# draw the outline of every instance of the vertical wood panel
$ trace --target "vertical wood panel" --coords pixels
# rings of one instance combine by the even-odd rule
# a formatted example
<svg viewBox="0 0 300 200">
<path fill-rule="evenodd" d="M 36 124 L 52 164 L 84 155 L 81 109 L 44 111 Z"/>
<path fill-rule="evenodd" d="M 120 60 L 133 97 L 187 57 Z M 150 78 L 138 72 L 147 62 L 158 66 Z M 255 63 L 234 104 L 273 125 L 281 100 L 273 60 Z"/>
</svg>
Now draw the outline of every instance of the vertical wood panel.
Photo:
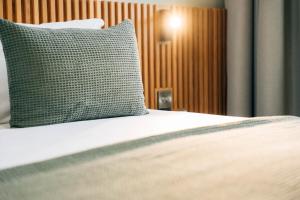
<svg viewBox="0 0 300 200">
<path fill-rule="evenodd" d="M 73 3 L 72 6 L 72 10 L 73 14 L 72 15 L 73 19 L 78 20 L 80 17 L 79 2 L 79 0 L 73 0 L 72 3 Z"/>
<path fill-rule="evenodd" d="M 209 44 L 208 39 L 209 41 L 209 36 L 208 15 L 208 9 L 204 9 L 203 12 L 203 52 L 203 61 L 204 61 L 203 65 L 204 71 L 203 69 L 204 76 L 203 74 L 204 81 L 203 86 L 204 84 L 204 112 L 207 113 L 209 112 L 209 85 L 208 87 L 209 83 Z"/>
<path fill-rule="evenodd" d="M 194 67 L 192 76 L 193 84 L 193 90 L 192 88 L 194 95 L 193 93 L 194 100 L 193 98 L 194 104 L 194 110 L 195 112 L 199 112 L 199 98 L 198 100 L 199 94 L 199 79 L 200 79 L 198 75 L 199 75 L 199 61 L 198 57 L 199 53 L 199 30 L 199 26 L 198 19 L 199 21 L 198 13 L 198 9 L 194 8 L 192 11 L 194 21 L 193 22 L 193 33 L 192 37 L 194 38 L 193 45 L 193 54 L 192 52 L 193 57 L 193 61 Z"/>
<path fill-rule="evenodd" d="M 12 0 L 6 0 L 5 4 L 6 2 L 6 9 L 5 7 L 6 11 L 6 13 L 5 11 L 6 15 L 6 18 L 11 21 L 13 20 L 13 11 Z"/>
<path fill-rule="evenodd" d="M 120 2 L 115 2 L 115 12 L 116 24 L 118 24 L 122 22 L 122 6 Z"/>
<path fill-rule="evenodd" d="M 27 23 L 31 23 L 31 1 L 29 0 L 24 0 L 22 2 L 24 3 L 22 4 L 23 10 L 23 22 Z"/>
<path fill-rule="evenodd" d="M 199 112 L 205 112 L 205 108 L 204 110 L 205 105 L 204 104 L 205 100 L 204 81 L 204 27 L 203 14 L 203 10 L 199 10 L 198 13 L 198 20 L 197 24 L 199 28 L 199 39 L 198 44 L 199 49 L 198 54 L 199 72 L 198 78 L 199 84 Z"/>
<path fill-rule="evenodd" d="M 94 2 L 96 1 L 92 0 L 88 0 L 88 15 L 87 16 L 89 19 L 94 18 L 95 14 L 94 13 Z"/>
<path fill-rule="evenodd" d="M 217 34 L 218 58 L 218 73 L 217 75 L 218 91 L 217 95 L 218 99 L 218 108 L 217 113 L 222 113 L 222 95 L 221 97 L 222 91 L 222 42 L 221 44 L 222 38 L 221 34 L 222 30 L 221 14 L 220 10 L 217 10 L 216 15 L 217 13 Z"/>
<path fill-rule="evenodd" d="M 177 40 L 178 34 L 176 31 L 173 36 L 172 44 L 171 48 L 172 58 L 171 57 L 172 74 L 173 86 L 172 84 L 173 102 L 173 109 L 176 110 L 178 109 L 178 80 L 177 75 L 178 71 L 177 70 Z M 174 15 L 175 13 L 176 15 L 176 7 L 174 6 L 172 11 Z"/>
<path fill-rule="evenodd" d="M 134 3 L 130 3 L 118 1 L 82 0 L 0 0 L 0 17 L 18 22 L 27 23 L 41 23 L 70 20 L 72 19 L 101 18 L 105 21 L 105 28 L 112 26 L 128 18 L 134 22 L 137 37 L 141 66 L 141 70 L 145 94 L 145 103 L 148 108 L 156 108 L 155 90 L 161 88 L 171 88 L 173 93 L 173 109 L 180 110 L 184 109 L 189 111 L 222 114 L 226 114 L 226 11 L 223 9 L 194 8 L 182 6 L 171 6 L 171 11 L 182 17 L 183 23 L 182 27 L 174 33 L 172 41 L 161 43 L 158 39 L 158 9 L 157 5 Z"/>
<path fill-rule="evenodd" d="M 212 69 L 212 87 L 213 89 L 212 94 L 213 102 L 212 109 L 212 113 L 217 113 L 218 107 L 218 47 L 217 40 L 218 42 L 217 35 L 217 26 L 218 26 L 216 9 L 213 9 L 212 12 L 212 37 L 213 49 L 212 53 L 213 58 Z"/>
<path fill-rule="evenodd" d="M 94 13 L 96 18 L 101 18 L 101 2 L 99 0 L 95 0 L 94 3 Z"/>
<path fill-rule="evenodd" d="M 57 21 L 61 22 L 64 21 L 64 0 L 57 0 Z"/>
<path fill-rule="evenodd" d="M 128 18 L 132 20 L 134 23 L 135 15 L 134 8 L 134 4 L 133 3 L 129 3 L 128 6 Z"/>
<path fill-rule="evenodd" d="M 178 108 L 180 109 L 184 109 L 184 103 L 183 96 L 184 98 L 183 87 L 183 50 L 182 46 L 183 38 L 182 39 L 183 35 L 184 26 L 179 33 L 177 40 L 178 48 L 177 46 L 178 59 L 177 57 L 178 67 L 178 72 L 177 76 L 178 80 Z M 180 8 L 178 8 L 178 13 L 183 19 L 181 20 L 184 20 L 183 15 L 182 9 Z"/>
<path fill-rule="evenodd" d="M 194 95 L 193 74 L 194 70 L 193 69 L 194 64 L 193 61 L 193 42 L 194 44 L 193 37 L 193 10 L 192 8 L 188 8 L 188 14 L 187 18 L 189 19 L 188 22 L 188 36 L 187 34 L 188 40 L 188 93 L 189 97 L 188 102 L 188 110 L 190 111 L 194 111 Z"/>
<path fill-rule="evenodd" d="M 155 21 L 154 28 L 154 39 L 155 43 L 154 48 L 155 52 L 154 56 L 155 62 L 155 88 L 158 89 L 161 87 L 160 81 L 161 77 L 160 62 L 160 53 L 159 48 L 160 50 L 158 31 L 158 23 L 157 23 L 159 19 L 158 13 L 158 9 L 156 5 L 154 7 L 154 23 Z M 155 107 L 153 108 L 157 108 L 157 99 L 155 99 Z"/>
<path fill-rule="evenodd" d="M 214 110 L 214 95 L 213 97 L 214 91 L 214 61 L 215 63 L 214 56 L 214 35 L 213 30 L 214 26 L 213 21 L 214 17 L 213 14 L 213 10 L 209 10 L 209 16 L 208 20 L 209 24 L 209 40 L 208 38 L 209 46 L 209 69 L 208 67 L 209 75 L 209 97 L 209 113 L 211 113 L 212 114 Z"/>
<path fill-rule="evenodd" d="M 40 21 L 41 23 L 45 23 L 48 22 L 48 4 L 47 0 L 41 0 L 40 5 L 40 13 L 41 11 L 40 16 Z"/>
<path fill-rule="evenodd" d="M 222 106 L 222 114 L 226 114 L 227 112 L 226 105 L 227 107 L 227 72 L 226 68 L 227 62 L 226 50 L 227 40 L 227 14 L 225 10 L 222 10 L 222 28 L 223 26 L 222 33 L 222 53 L 223 57 L 222 68 L 222 95 L 221 93 L 223 103 Z"/>
<path fill-rule="evenodd" d="M 177 35 L 175 34 L 173 38 L 173 42 L 171 47 L 172 55 L 171 61 L 172 69 L 172 73 L 173 87 L 172 85 L 173 91 L 172 89 L 173 97 L 173 109 L 176 110 L 178 109 L 178 84 L 177 73 L 178 75 L 177 66 Z"/>
<path fill-rule="evenodd" d="M 16 2 L 15 5 L 15 20 L 17 23 L 21 23 L 22 21 L 22 4 L 18 2 Z"/>
<path fill-rule="evenodd" d="M 83 19 L 87 19 L 87 4 L 86 0 L 80 0 L 81 4 L 80 2 L 80 18 Z"/>
<path fill-rule="evenodd" d="M 145 101 L 146 107 L 149 107 L 149 76 L 148 57 L 148 30 L 147 11 L 147 6 L 144 4 L 142 4 L 141 12 L 142 20 L 142 59 L 143 77 L 144 89 Z"/>
<path fill-rule="evenodd" d="M 32 0 L 32 2 L 33 6 L 32 4 L 33 11 L 33 15 L 32 13 L 33 18 L 33 22 L 34 24 L 38 24 L 40 23 L 39 19 L 40 21 L 39 12 L 39 0 Z"/>
<path fill-rule="evenodd" d="M 104 21 L 105 25 L 105 28 L 108 28 L 109 23 L 108 16 L 108 5 L 107 1 L 101 1 L 101 17 Z"/>
<path fill-rule="evenodd" d="M 71 1 L 73 0 L 65 0 L 65 4 L 64 6 L 65 10 L 65 14 L 63 15 L 65 15 L 65 19 L 68 21 L 70 21 L 72 18 L 72 3 Z"/>
<path fill-rule="evenodd" d="M 221 114 L 225 114 L 223 106 L 224 104 L 224 91 L 223 87 L 224 87 L 223 81 L 227 79 L 223 78 L 225 77 L 224 70 L 224 64 L 225 60 L 223 50 L 224 52 L 224 43 L 223 41 L 225 33 L 224 32 L 224 23 L 223 19 L 224 15 L 223 14 L 223 10 L 220 10 L 220 34 L 219 32 L 220 38 L 220 53 L 221 57 L 220 70 L 220 84 L 221 92 L 220 97 L 221 95 L 220 102 L 221 100 L 220 106 L 220 110 Z"/>
<path fill-rule="evenodd" d="M 54 0 L 50 0 L 52 1 L 47 1 L 49 2 L 49 6 L 50 12 L 47 13 L 49 13 L 49 17 L 48 17 L 50 20 L 50 22 L 56 22 L 56 1 Z"/>
<path fill-rule="evenodd" d="M 167 77 L 166 60 L 166 43 L 162 43 L 164 44 L 161 44 L 159 49 L 160 53 L 160 60 L 161 74 L 161 78 L 160 76 L 161 82 L 161 86 L 162 88 L 166 88 L 167 86 Z"/>
<path fill-rule="evenodd" d="M 141 37 L 142 39 L 141 24 L 141 9 L 140 4 L 135 3 L 134 6 L 135 12 L 134 16 L 135 14 L 135 22 L 134 20 L 135 25 L 135 29 L 137 37 L 138 45 L 140 59 L 141 65 L 142 63 L 142 53 L 143 55 L 142 48 L 142 41 Z M 143 75 L 143 68 L 141 68 L 141 71 Z"/>
<path fill-rule="evenodd" d="M 108 1 L 108 8 L 109 18 L 108 23 L 109 21 L 109 26 L 114 26 L 115 24 L 115 20 L 116 22 L 115 17 L 116 17 L 115 13 L 115 9 L 114 2 L 110 1 L 109 3 Z"/>
<path fill-rule="evenodd" d="M 4 0 L 0 0 L 0 18 L 3 18 L 4 17 L 3 6 L 3 1 L 6 1 Z"/>
<path fill-rule="evenodd" d="M 167 79 L 167 88 L 171 88 L 172 86 L 172 69 L 171 54 L 172 53 L 171 50 L 171 43 L 167 43 L 166 46 L 166 63 Z"/>
<path fill-rule="evenodd" d="M 188 67 L 189 69 L 188 52 L 188 27 L 187 25 L 184 29 L 183 38 L 183 58 L 184 62 L 183 67 L 183 80 L 184 98 L 183 96 L 184 102 L 184 109 L 187 110 L 189 109 L 189 74 Z M 188 24 L 188 12 L 187 8 L 185 8 L 183 9 L 184 13 L 184 17 L 186 21 L 186 24 Z"/>
<path fill-rule="evenodd" d="M 155 106 L 155 79 L 154 52 L 154 42 L 155 44 L 154 37 L 154 20 L 153 22 L 154 14 L 153 5 L 147 5 L 147 16 L 148 34 L 148 44 L 149 50 L 148 55 L 149 55 L 148 59 L 149 67 L 149 76 L 150 74 L 149 81 L 149 93 L 150 91 L 149 98 L 149 104 L 151 108 L 154 108 Z"/>
<path fill-rule="evenodd" d="M 128 3 L 124 2 L 123 1 L 121 5 L 122 9 L 121 13 L 122 15 L 122 20 L 127 19 L 128 19 Z"/>
</svg>

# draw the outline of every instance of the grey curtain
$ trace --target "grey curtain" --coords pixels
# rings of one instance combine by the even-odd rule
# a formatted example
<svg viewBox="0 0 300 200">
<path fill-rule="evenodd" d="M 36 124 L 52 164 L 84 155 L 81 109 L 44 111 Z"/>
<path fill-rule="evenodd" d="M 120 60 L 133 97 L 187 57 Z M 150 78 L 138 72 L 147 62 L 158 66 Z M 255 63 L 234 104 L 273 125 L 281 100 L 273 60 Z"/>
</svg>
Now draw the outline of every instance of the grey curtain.
<svg viewBox="0 0 300 200">
<path fill-rule="evenodd" d="M 227 72 L 227 76 L 228 80 L 227 85 L 227 114 L 237 116 L 251 116 L 252 112 L 253 96 L 252 92 L 253 86 L 253 41 L 253 5 L 252 0 L 226 0 L 225 5 L 227 9 Z"/>
<path fill-rule="evenodd" d="M 287 99 L 286 104 L 286 114 L 295 115 L 300 116 L 300 0 L 289 0 L 285 2 L 285 42 L 286 40 L 285 47 L 285 63 L 286 69 L 285 67 L 286 79 L 286 94 Z"/>
<path fill-rule="evenodd" d="M 225 5 L 228 11 L 228 32 L 227 45 L 228 61 L 227 65 L 228 69 L 228 103 L 227 107 L 229 115 L 242 116 L 252 116 L 281 115 L 285 114 L 300 115 L 300 78 L 299 59 L 300 55 L 299 40 L 299 11 L 299 0 L 294 0 L 225 0 Z"/>
</svg>

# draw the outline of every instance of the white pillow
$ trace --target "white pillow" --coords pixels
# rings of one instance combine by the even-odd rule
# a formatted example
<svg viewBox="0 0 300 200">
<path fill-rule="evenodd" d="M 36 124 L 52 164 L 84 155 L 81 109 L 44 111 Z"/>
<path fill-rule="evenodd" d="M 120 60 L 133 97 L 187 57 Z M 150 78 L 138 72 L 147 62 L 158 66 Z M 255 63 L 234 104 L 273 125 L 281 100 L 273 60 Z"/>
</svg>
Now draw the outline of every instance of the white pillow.
<svg viewBox="0 0 300 200">
<path fill-rule="evenodd" d="M 88 29 L 98 29 L 104 26 L 104 21 L 101 19 L 95 18 L 95 19 L 77 20 L 68 21 L 64 22 L 60 22 L 46 23 L 36 25 L 34 24 L 29 24 L 17 23 L 17 24 L 30 27 L 46 28 L 55 29 L 71 28 Z"/>
<path fill-rule="evenodd" d="M 5 58 L 3 50 L 2 44 L 0 41 L 0 124 L 5 124 L 9 123 L 10 117 L 10 109 L 9 94 L 8 83 L 7 70 Z M 37 25 L 29 24 L 23 24 L 19 23 L 19 25 L 42 28 L 58 29 L 67 28 L 91 29 L 99 29 L 104 26 L 104 21 L 100 19 L 88 19 L 84 20 L 76 20 L 64 22 L 60 22 L 46 23 Z"/>
</svg>

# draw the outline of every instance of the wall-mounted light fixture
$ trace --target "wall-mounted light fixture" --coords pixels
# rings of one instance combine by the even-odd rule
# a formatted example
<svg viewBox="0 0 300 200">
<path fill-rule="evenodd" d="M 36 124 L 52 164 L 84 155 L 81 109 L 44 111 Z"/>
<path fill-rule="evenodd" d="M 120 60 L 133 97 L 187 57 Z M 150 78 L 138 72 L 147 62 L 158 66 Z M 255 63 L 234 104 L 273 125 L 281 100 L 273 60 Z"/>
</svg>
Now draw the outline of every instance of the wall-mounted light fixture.
<svg viewBox="0 0 300 200">
<path fill-rule="evenodd" d="M 159 11 L 159 37 L 161 42 L 171 41 L 174 33 L 175 32 L 181 28 L 183 21 L 182 23 L 182 18 L 177 14 L 168 9 L 162 9 L 160 10 Z"/>
</svg>

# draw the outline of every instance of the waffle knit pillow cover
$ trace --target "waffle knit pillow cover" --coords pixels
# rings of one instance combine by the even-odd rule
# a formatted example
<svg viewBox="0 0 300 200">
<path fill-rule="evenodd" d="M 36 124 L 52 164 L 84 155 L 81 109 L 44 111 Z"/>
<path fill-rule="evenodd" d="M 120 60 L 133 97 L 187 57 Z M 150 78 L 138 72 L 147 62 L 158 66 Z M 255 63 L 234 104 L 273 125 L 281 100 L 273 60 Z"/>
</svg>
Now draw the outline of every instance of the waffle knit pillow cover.
<svg viewBox="0 0 300 200">
<path fill-rule="evenodd" d="M 148 113 L 144 104 L 143 86 L 141 77 L 137 44 L 133 24 L 127 20 L 116 26 L 103 30 L 75 29 L 62 29 L 56 30 L 25 27 L 0 19 L 0 37 L 2 42 L 7 64 L 11 111 L 11 118 L 10 123 L 11 127 L 25 127 L 103 118 L 136 115 L 143 115 Z"/>
<path fill-rule="evenodd" d="M 10 119 L 10 109 L 9 94 L 8 83 L 7 70 L 6 63 L 1 40 L 0 41 L 0 124 L 8 124 Z M 91 29 L 99 29 L 104 26 L 104 22 L 102 19 L 98 18 L 92 18 L 94 19 L 73 20 L 61 22 L 53 22 L 38 24 L 32 24 L 16 23 L 25 26 L 41 28 L 59 29 L 66 28 L 70 28 Z"/>
</svg>

